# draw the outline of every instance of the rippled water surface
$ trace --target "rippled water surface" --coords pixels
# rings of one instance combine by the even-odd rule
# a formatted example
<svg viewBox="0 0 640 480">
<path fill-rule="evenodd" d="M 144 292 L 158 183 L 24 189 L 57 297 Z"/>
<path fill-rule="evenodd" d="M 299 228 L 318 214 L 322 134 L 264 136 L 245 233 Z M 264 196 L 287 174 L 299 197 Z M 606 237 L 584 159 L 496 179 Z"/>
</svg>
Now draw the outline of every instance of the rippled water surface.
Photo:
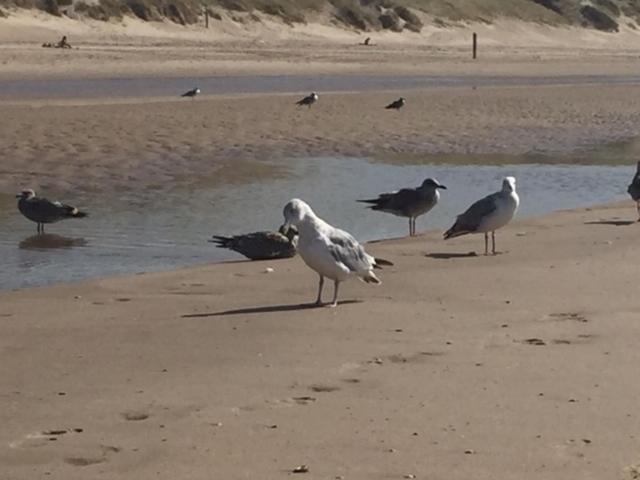
<svg viewBox="0 0 640 480">
<path fill-rule="evenodd" d="M 245 182 L 200 181 L 162 190 L 139 189 L 132 192 L 79 197 L 67 196 L 64 200 L 89 210 L 91 217 L 80 220 L 70 219 L 47 227 L 47 235 L 38 238 L 35 225 L 21 216 L 12 197 L 0 197 L 0 289 L 10 289 L 97 277 L 153 271 L 194 264 L 242 258 L 236 254 L 216 247 L 207 241 L 212 234 L 234 234 L 278 227 L 282 222 L 282 206 L 292 197 L 304 198 L 326 220 L 350 231 L 359 239 L 366 240 L 407 235 L 408 225 L 406 219 L 368 210 L 354 200 L 403 187 L 418 185 L 426 176 L 433 176 L 448 187 L 439 204 L 432 212 L 418 220 L 418 230 L 448 228 L 455 216 L 473 201 L 498 189 L 504 175 L 516 175 L 522 204 L 519 216 L 543 214 L 554 210 L 589 205 L 625 198 L 624 192 L 634 169 L 629 166 L 618 166 L 520 164 L 516 165 L 402 164 L 396 161 L 388 163 L 356 158 L 282 159 L 273 166 L 290 173 L 253 182 L 249 175 Z M 630 218 L 635 215 L 630 206 Z"/>
</svg>

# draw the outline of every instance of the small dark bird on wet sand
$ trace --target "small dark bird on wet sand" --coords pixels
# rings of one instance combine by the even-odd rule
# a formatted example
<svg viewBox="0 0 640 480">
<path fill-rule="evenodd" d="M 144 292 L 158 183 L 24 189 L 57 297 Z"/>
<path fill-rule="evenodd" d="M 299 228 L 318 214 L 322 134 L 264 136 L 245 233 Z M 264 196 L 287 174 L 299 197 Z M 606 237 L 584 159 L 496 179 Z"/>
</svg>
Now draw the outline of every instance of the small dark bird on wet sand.
<svg viewBox="0 0 640 480">
<path fill-rule="evenodd" d="M 305 106 L 306 104 L 310 109 L 312 105 L 317 102 L 319 98 L 317 93 L 316 92 L 312 92 L 311 94 L 303 98 L 297 102 L 296 101 L 296 105 L 301 106 Z"/>
<path fill-rule="evenodd" d="M 37 223 L 37 233 L 44 233 L 44 224 L 50 223 L 54 223 L 67 218 L 83 218 L 89 215 L 75 207 L 57 201 L 53 202 L 41 197 L 37 197 L 33 190 L 28 189 L 23 191 L 15 197 L 18 198 L 18 209 L 26 218 Z"/>
<path fill-rule="evenodd" d="M 395 192 L 381 194 L 376 199 L 358 200 L 358 202 L 370 204 L 369 207 L 373 210 L 386 212 L 397 216 L 409 218 L 409 235 L 413 236 L 416 232 L 415 222 L 417 217 L 429 212 L 438 202 L 440 195 L 438 189 L 446 189 L 446 187 L 433 178 L 427 178 L 418 188 L 405 188 Z"/>
<path fill-rule="evenodd" d="M 399 99 L 389 104 L 384 108 L 387 109 L 391 109 L 400 110 L 406 103 L 406 101 L 404 97 L 400 97 Z"/>
<path fill-rule="evenodd" d="M 636 201 L 636 204 L 639 217 L 638 221 L 640 221 L 640 160 L 637 164 L 637 169 L 631 183 L 628 187 L 627 191 L 633 200 Z"/>
<path fill-rule="evenodd" d="M 298 233 L 296 229 L 292 228 L 285 232 L 282 227 L 278 232 L 265 231 L 227 237 L 223 236 L 215 236 L 209 241 L 216 244 L 219 248 L 226 248 L 239 253 L 252 260 L 267 260 L 293 257 L 296 253 L 297 237 Z"/>
<path fill-rule="evenodd" d="M 194 88 L 182 94 L 181 97 L 189 97 L 193 99 L 196 96 L 200 93 L 200 89 L 197 87 Z"/>
</svg>

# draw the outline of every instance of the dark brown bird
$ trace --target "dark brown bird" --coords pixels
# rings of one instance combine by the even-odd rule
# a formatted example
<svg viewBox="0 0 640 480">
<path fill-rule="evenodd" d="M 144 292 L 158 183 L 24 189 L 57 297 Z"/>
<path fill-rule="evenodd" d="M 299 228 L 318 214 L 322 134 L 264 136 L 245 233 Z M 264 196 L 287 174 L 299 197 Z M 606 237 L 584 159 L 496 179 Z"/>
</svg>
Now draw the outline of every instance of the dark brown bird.
<svg viewBox="0 0 640 480">
<path fill-rule="evenodd" d="M 278 232 L 264 231 L 227 237 L 223 236 L 213 236 L 210 242 L 214 243 L 220 248 L 227 248 L 243 255 L 252 260 L 267 260 L 293 257 L 296 253 L 297 239 L 298 232 L 294 227 L 285 232 L 282 228 Z"/>
</svg>

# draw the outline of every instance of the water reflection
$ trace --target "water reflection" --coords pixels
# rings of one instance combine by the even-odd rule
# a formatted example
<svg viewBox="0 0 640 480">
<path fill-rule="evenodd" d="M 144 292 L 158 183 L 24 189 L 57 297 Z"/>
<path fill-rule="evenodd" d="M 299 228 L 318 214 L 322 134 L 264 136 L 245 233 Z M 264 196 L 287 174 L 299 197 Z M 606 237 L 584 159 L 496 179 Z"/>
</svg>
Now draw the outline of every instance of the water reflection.
<svg viewBox="0 0 640 480">
<path fill-rule="evenodd" d="M 83 247 L 88 245 L 88 241 L 84 238 L 73 238 L 52 234 L 43 233 L 30 236 L 20 241 L 18 245 L 20 249 L 29 250 L 39 250 L 62 249 L 66 249 L 76 247 Z"/>
<path fill-rule="evenodd" d="M 406 219 L 367 210 L 355 200 L 375 196 L 382 192 L 420 184 L 426 177 L 433 176 L 448 187 L 437 206 L 417 222 L 417 231 L 449 228 L 454 218 L 476 200 L 498 189 L 504 176 L 513 175 L 517 178 L 522 205 L 518 217 L 544 214 L 555 210 L 573 208 L 627 198 L 626 187 L 635 170 L 635 165 L 561 165 L 521 164 L 516 157 L 511 164 L 497 165 L 443 164 L 434 159 L 434 163 L 379 163 L 368 159 L 325 157 L 277 160 L 267 172 L 240 165 L 233 172 L 236 178 L 249 177 L 245 183 L 204 178 L 184 179 L 177 183 L 168 182 L 157 189 L 135 188 L 125 192 L 118 190 L 92 195 L 75 192 L 68 200 L 87 207 L 93 214 L 81 222 L 62 222 L 56 226 L 56 234 L 33 236 L 32 224 L 24 219 L 16 209 L 14 199 L 0 199 L 0 290 L 99 277 L 154 271 L 201 263 L 242 259 L 240 255 L 214 246 L 208 242 L 212 235 L 232 235 L 275 228 L 282 223 L 282 206 L 293 197 L 304 198 L 321 217 L 353 234 L 361 241 L 406 236 Z M 635 207 L 630 204 L 629 217 L 609 220 L 631 221 L 637 219 Z M 429 250 L 439 252 L 435 243 Z"/>
</svg>

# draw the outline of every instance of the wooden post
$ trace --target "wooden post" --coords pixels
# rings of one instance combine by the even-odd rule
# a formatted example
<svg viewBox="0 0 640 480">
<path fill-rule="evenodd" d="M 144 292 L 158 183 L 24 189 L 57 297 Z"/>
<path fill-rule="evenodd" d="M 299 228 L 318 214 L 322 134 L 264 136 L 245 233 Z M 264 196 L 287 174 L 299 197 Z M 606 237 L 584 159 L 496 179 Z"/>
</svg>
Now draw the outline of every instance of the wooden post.
<svg viewBox="0 0 640 480">
<path fill-rule="evenodd" d="M 477 58 L 477 33 L 474 32 L 473 34 L 473 38 L 472 42 L 473 44 L 472 51 L 473 49 L 472 58 L 475 59 Z"/>
<path fill-rule="evenodd" d="M 208 9 L 205 9 L 205 28 L 209 29 L 209 16 Z"/>
</svg>

